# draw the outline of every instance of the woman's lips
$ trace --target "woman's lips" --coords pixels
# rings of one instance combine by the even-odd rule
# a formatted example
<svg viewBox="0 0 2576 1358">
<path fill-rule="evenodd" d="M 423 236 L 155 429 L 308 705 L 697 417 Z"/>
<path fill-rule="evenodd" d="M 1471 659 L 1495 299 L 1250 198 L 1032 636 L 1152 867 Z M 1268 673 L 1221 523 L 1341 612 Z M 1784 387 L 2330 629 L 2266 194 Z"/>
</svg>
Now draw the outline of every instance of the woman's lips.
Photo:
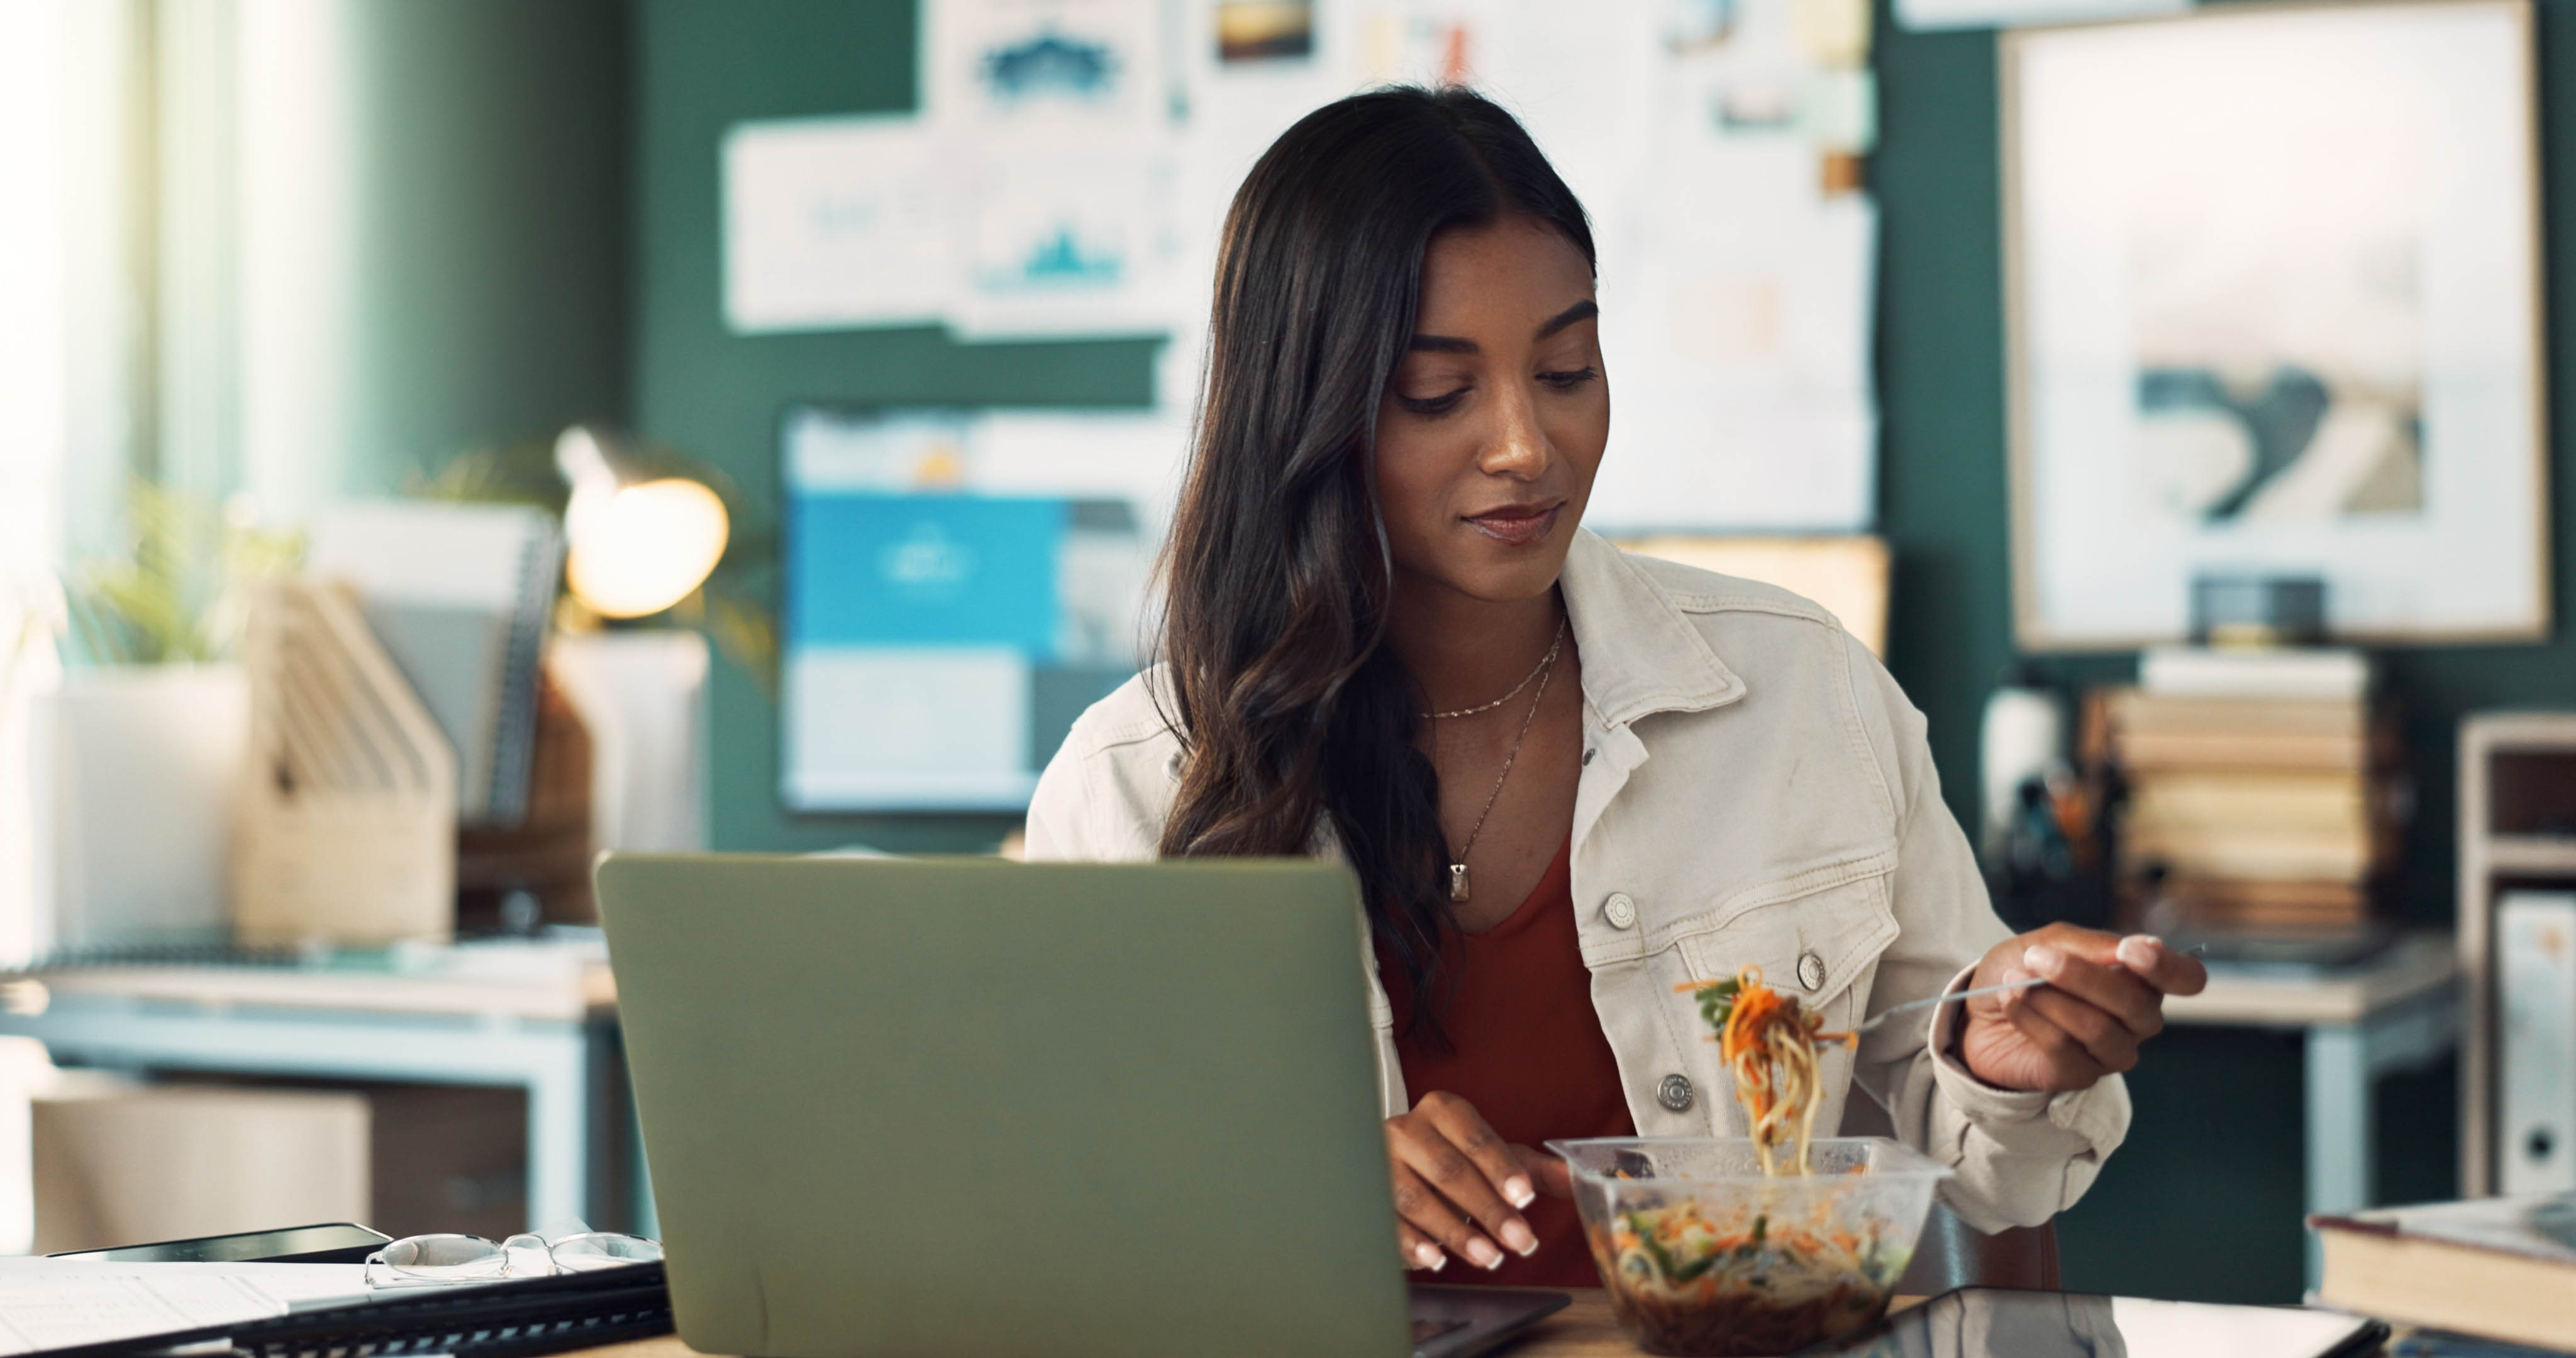
<svg viewBox="0 0 2576 1358">
<path fill-rule="evenodd" d="M 1545 539 L 1552 530 L 1563 505 L 1559 505 L 1540 510 L 1532 510 L 1514 506 L 1468 518 L 1467 522 L 1488 536 L 1511 546 L 1524 546 Z"/>
</svg>

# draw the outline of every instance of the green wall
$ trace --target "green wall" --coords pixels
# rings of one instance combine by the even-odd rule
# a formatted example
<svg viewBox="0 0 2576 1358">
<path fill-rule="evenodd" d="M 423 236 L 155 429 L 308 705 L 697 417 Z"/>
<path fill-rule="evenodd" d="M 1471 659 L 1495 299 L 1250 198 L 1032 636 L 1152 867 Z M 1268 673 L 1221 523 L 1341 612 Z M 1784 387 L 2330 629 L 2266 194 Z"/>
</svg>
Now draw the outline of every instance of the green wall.
<svg viewBox="0 0 2576 1358">
<path fill-rule="evenodd" d="M 624 418 L 627 406 L 629 13 L 617 0 L 367 0 L 348 10 L 356 147 L 358 359 L 343 473 L 352 492 L 381 492 L 464 447 L 544 437 L 581 418 Z"/>
<path fill-rule="evenodd" d="M 764 505 L 775 506 L 775 419 L 789 401 L 1134 404 L 1150 398 L 1150 344 L 952 345 L 937 330 L 738 337 L 724 331 L 719 306 L 718 139 L 735 120 L 907 109 L 916 102 L 912 0 L 771 0 L 755 8 L 644 0 L 637 12 L 634 412 L 643 430 L 726 468 Z M 1925 712 L 1953 808 L 1972 813 L 1977 717 L 1987 692 L 2014 664 L 2008 582 L 1994 42 L 1989 34 L 1907 35 L 1879 16 L 1882 144 L 1873 166 L 1884 219 L 1878 361 L 1884 413 L 1881 525 L 1898 553 L 1890 665 Z M 2138 1125 L 2091 1197 L 2063 1222 L 2070 1285 L 2216 1299 L 2292 1301 L 2301 1287 L 2299 1046 L 2284 1035 L 2205 1031 L 2169 1034 L 2135 1078 Z M 2390 652 L 2387 672 L 2408 701 L 2422 807 L 2410 848 L 2405 907 L 2417 919 L 2449 915 L 2452 730 L 2464 710 L 2576 701 L 2576 652 L 2562 636 L 2550 645 Z M 715 679 L 715 837 L 722 849 L 803 849 L 857 841 L 910 850 L 982 849 L 1009 824 L 991 817 L 796 817 L 777 808 L 776 709 L 747 674 L 723 665 Z M 2450 1073 L 2446 1068 L 2389 1082 L 2382 1125 L 2381 1194 L 2391 1199 L 2434 1197 L 2450 1190 Z M 2038 659 L 2036 678 L 2069 687 L 2123 677 L 2127 658 Z M 2548 185 L 2554 259 L 2576 259 L 2559 175 Z M 2562 512 L 2554 544 L 2559 598 L 2576 598 L 2576 551 Z M 2544 23 L 2544 77 L 2576 67 L 2570 37 Z M 2555 440 L 2556 484 L 2568 481 L 2576 444 Z M 2576 113 L 2554 109 L 2543 136 L 2562 125 Z"/>
<path fill-rule="evenodd" d="M 628 417 L 631 16 L 625 0 L 319 0 L 251 15 L 249 5 L 134 5 L 149 20 L 136 59 L 156 139 L 135 149 L 151 240 L 134 325 L 152 356 L 135 374 L 152 396 L 133 413 L 131 465 L 84 469 L 83 480 L 121 504 L 128 474 L 215 500 L 250 490 L 267 513 L 292 522 L 339 498 L 385 495 L 464 450 L 547 438 L 572 421 Z M 242 42 L 284 43 L 291 122 L 243 110 L 274 101 L 236 90 Z M 264 399 L 296 416 L 255 425 L 249 408 Z"/>
<path fill-rule="evenodd" d="M 716 5 L 694 0 L 644 0 L 638 9 L 634 393 L 636 421 L 647 434 L 723 468 L 770 514 L 777 504 L 777 421 L 789 402 L 1139 406 L 1151 402 L 1154 342 L 956 345 L 936 329 L 744 336 L 728 333 L 721 316 L 720 139 L 735 121 L 910 109 L 917 105 L 913 0 L 767 0 L 756 6 Z M 712 678 L 713 832 L 717 848 L 803 851 L 860 842 L 903 852 L 981 851 L 994 847 L 1018 818 L 970 815 L 792 816 L 778 805 L 778 708 L 749 674 L 724 664 Z"/>
</svg>

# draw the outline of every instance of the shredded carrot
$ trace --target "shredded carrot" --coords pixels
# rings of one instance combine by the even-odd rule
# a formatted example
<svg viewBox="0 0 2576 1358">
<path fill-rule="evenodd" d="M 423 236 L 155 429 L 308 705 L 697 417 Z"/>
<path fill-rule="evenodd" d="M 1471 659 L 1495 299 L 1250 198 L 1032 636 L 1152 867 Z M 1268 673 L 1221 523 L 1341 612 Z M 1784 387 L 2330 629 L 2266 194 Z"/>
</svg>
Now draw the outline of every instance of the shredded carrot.
<svg viewBox="0 0 2576 1358">
<path fill-rule="evenodd" d="M 1774 1147 L 1794 1143 L 1796 1173 L 1808 1173 L 1807 1145 L 1823 1091 L 1816 1049 L 1828 1044 L 1856 1045 L 1857 1033 L 1822 1033 L 1820 1017 L 1804 1012 L 1797 1000 L 1765 986 L 1759 966 L 1745 966 L 1731 982 L 1689 983 L 1675 990 L 1698 992 L 1703 1012 L 1714 1023 L 1721 1056 L 1734 1076 L 1736 1097 L 1744 1107 L 1764 1172 L 1775 1173 Z"/>
</svg>

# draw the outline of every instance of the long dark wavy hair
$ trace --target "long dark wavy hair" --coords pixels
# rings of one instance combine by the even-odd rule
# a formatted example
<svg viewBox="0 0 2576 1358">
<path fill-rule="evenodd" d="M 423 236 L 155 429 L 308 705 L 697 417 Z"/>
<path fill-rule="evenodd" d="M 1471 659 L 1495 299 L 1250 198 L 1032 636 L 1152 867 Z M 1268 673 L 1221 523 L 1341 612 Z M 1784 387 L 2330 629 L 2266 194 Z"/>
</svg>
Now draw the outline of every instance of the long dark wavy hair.
<svg viewBox="0 0 2576 1358">
<path fill-rule="evenodd" d="M 1253 167 L 1229 209 L 1217 271 L 1204 404 L 1165 559 L 1165 714 L 1187 749 L 1176 800 L 1159 844 L 1163 856 L 1303 855 L 1327 824 L 1358 875 L 1373 932 L 1417 996 L 1412 1015 L 1435 1036 L 1442 933 L 1450 925 L 1435 769 L 1412 745 L 1423 695 L 1384 639 L 1394 570 L 1375 484 L 1375 426 L 1382 395 L 1414 335 L 1425 252 L 1436 233 L 1521 213 L 1559 230 L 1592 262 L 1596 251 L 1583 209 L 1514 117 L 1463 89 L 1386 88 L 1320 107 L 1284 133 Z"/>
</svg>

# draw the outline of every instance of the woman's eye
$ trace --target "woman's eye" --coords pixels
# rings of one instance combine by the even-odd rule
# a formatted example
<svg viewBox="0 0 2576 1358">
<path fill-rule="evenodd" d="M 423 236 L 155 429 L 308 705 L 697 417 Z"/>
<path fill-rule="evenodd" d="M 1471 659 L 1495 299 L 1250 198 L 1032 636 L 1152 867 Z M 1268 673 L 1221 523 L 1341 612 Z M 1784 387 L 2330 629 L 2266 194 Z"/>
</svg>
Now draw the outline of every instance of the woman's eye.
<svg viewBox="0 0 2576 1358">
<path fill-rule="evenodd" d="M 1409 412 L 1424 416 L 1438 416 L 1451 412 L 1463 399 L 1468 390 L 1463 387 L 1440 396 L 1427 398 L 1418 398 L 1399 395 L 1398 400 Z"/>
<path fill-rule="evenodd" d="M 1539 380 L 1560 391 L 1574 390 L 1596 379 L 1599 374 L 1589 366 L 1574 370 L 1544 372 L 1539 374 Z"/>
</svg>

